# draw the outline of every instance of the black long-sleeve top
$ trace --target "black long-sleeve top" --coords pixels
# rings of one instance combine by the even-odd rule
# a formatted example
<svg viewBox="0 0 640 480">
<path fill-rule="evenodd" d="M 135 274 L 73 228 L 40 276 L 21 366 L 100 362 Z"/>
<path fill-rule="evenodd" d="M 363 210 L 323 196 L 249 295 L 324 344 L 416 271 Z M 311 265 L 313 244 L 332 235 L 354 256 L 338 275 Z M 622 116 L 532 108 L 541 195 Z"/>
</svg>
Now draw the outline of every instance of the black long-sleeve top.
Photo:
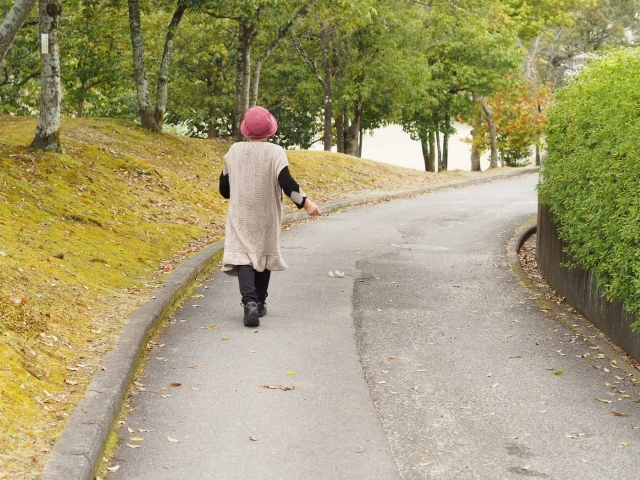
<svg viewBox="0 0 640 480">
<path fill-rule="evenodd" d="M 278 176 L 278 183 L 284 192 L 294 203 L 297 207 L 299 209 L 303 208 L 307 197 L 293 178 L 290 173 L 288 167 L 284 167 L 280 172 Z M 229 176 L 225 166 L 220 176 L 219 183 L 219 189 L 220 193 L 224 198 L 229 199 L 230 197 L 230 185 Z"/>
</svg>

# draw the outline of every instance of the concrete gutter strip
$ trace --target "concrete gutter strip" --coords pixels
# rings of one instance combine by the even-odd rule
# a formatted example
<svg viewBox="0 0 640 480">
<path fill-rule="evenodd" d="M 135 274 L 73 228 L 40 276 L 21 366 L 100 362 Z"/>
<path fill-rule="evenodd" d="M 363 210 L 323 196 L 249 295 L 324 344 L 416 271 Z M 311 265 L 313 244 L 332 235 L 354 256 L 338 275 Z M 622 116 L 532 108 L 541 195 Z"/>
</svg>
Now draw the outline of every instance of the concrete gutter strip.
<svg viewBox="0 0 640 480">
<path fill-rule="evenodd" d="M 82 399 L 71 416 L 60 438 L 55 445 L 42 475 L 41 480 L 93 480 L 96 469 L 100 462 L 102 453 L 110 432 L 119 413 L 133 374 L 150 334 L 160 322 L 183 298 L 184 294 L 193 284 L 200 275 L 214 270 L 224 245 L 222 240 L 208 246 L 195 255 L 187 259 L 170 274 L 163 285 L 154 292 L 151 299 L 143 305 L 130 317 L 120 333 L 112 350 L 105 355 L 101 368 L 97 370 Z M 507 173 L 498 173 L 471 179 L 464 179 L 436 185 L 387 193 L 373 194 L 329 203 L 321 206 L 324 214 L 351 206 L 422 194 L 462 186 L 468 186 L 538 172 L 540 167 L 526 167 Z M 305 211 L 285 215 L 282 222 L 290 223 L 310 218 Z"/>
</svg>

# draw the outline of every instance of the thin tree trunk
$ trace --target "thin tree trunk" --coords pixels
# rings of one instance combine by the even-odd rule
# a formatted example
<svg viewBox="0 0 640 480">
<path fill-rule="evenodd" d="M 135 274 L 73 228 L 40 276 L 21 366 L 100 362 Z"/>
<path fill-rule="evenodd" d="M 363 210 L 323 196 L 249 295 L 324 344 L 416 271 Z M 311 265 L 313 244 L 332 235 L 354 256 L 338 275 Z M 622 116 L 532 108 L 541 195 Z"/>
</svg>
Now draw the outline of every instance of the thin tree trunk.
<svg viewBox="0 0 640 480">
<path fill-rule="evenodd" d="M 497 138 L 496 131 L 491 108 L 489 105 L 485 96 L 482 96 L 481 103 L 486 117 L 488 128 L 490 135 L 490 142 L 491 148 L 490 163 L 489 168 L 496 168 L 498 165 Z"/>
<path fill-rule="evenodd" d="M 251 60 L 251 45 L 256 32 L 254 25 L 246 20 L 240 21 L 239 44 L 239 49 L 236 67 L 237 76 L 236 81 L 236 104 L 235 135 L 237 140 L 242 140 L 243 136 L 240 130 L 240 126 L 246 112 L 249 108 L 250 80 L 251 70 L 250 72 Z"/>
<path fill-rule="evenodd" d="M 169 70 L 173 48 L 175 33 L 187 8 L 187 6 L 184 1 L 179 1 L 176 9 L 167 30 L 163 54 L 157 83 L 156 102 L 156 106 L 154 114 L 155 120 L 159 129 L 162 129 L 168 96 Z"/>
<path fill-rule="evenodd" d="M 535 164 L 536 166 L 540 166 L 541 162 L 540 145 L 539 141 L 538 143 L 537 141 L 535 144 Z"/>
<path fill-rule="evenodd" d="M 419 134 L 420 139 L 423 158 L 425 166 L 425 171 L 429 171 L 430 165 L 431 151 L 430 149 L 429 136 L 427 132 L 422 132 L 422 130 Z"/>
<path fill-rule="evenodd" d="M 0 62 L 2 62 L 16 35 L 24 23 L 24 22 L 35 5 L 37 0 L 16 0 L 16 1 L 5 17 L 0 26 Z"/>
<path fill-rule="evenodd" d="M 83 118 L 84 114 L 84 108 L 85 98 L 82 96 L 78 98 L 77 115 L 78 118 Z"/>
<path fill-rule="evenodd" d="M 360 124 L 361 124 L 362 114 L 361 107 L 354 102 L 354 109 L 353 118 L 347 132 L 347 144 L 345 149 L 347 154 L 358 157 Z"/>
<path fill-rule="evenodd" d="M 479 148 L 475 142 L 475 138 L 479 129 L 481 120 L 482 111 L 478 109 L 477 113 L 474 117 L 472 123 L 472 129 L 471 133 L 472 137 L 471 158 L 471 171 L 481 171 L 481 166 L 480 162 L 481 158 L 481 152 Z M 481 102 L 480 97 L 478 93 L 474 92 L 472 94 L 473 98 L 473 102 L 477 105 Z"/>
<path fill-rule="evenodd" d="M 156 131 L 161 131 L 155 119 L 153 110 L 151 104 L 147 77 L 144 62 L 144 52 L 138 0 L 128 0 L 130 31 L 133 53 L 134 69 L 138 101 L 141 120 L 141 125 L 146 128 Z"/>
<path fill-rule="evenodd" d="M 360 158 L 362 157 L 363 139 L 364 133 L 364 129 L 362 120 L 361 119 L 359 123 L 360 125 L 359 131 L 358 150 L 358 157 Z"/>
<path fill-rule="evenodd" d="M 429 133 L 429 161 L 427 171 L 432 172 L 436 172 L 436 150 L 435 152 L 436 147 L 435 142 L 435 132 L 431 131 Z"/>
<path fill-rule="evenodd" d="M 211 123 L 209 123 L 207 127 L 207 138 L 212 139 L 217 137 L 217 132 L 215 124 Z"/>
<path fill-rule="evenodd" d="M 324 121 L 323 144 L 325 151 L 331 151 L 332 145 L 332 96 L 331 73 L 329 52 L 330 42 L 330 36 L 327 27 L 323 26 L 321 31 L 324 77 L 323 81 L 324 97 Z"/>
<path fill-rule="evenodd" d="M 437 157 L 438 167 L 441 165 L 442 161 L 442 152 L 440 134 L 439 128 L 436 126 L 435 134 L 436 138 L 437 153 Z M 434 167 L 434 172 L 436 171 Z"/>
<path fill-rule="evenodd" d="M 439 168 L 439 171 L 447 171 L 448 169 L 448 152 L 449 134 L 446 130 L 443 134 L 442 157 Z"/>
<path fill-rule="evenodd" d="M 60 109 L 62 94 L 60 80 L 60 58 L 57 37 L 57 25 L 62 12 L 62 4 L 57 0 L 40 0 L 39 11 L 39 30 L 41 41 L 41 98 L 39 118 L 34 139 L 31 145 L 34 149 L 58 152 L 62 151 L 59 138 L 60 118 Z"/>
<path fill-rule="evenodd" d="M 345 153 L 344 128 L 344 123 L 345 116 L 343 112 L 340 113 L 335 120 L 336 127 L 337 147 L 337 151 L 340 153 Z"/>
<path fill-rule="evenodd" d="M 253 75 L 249 105 L 250 108 L 256 105 L 258 96 L 261 71 L 262 66 L 267 59 L 279 45 L 285 37 L 295 22 L 300 18 L 307 14 L 310 8 L 316 0 L 308 0 L 306 4 L 299 10 L 292 17 L 278 32 L 273 42 L 265 52 L 256 62 Z"/>
</svg>

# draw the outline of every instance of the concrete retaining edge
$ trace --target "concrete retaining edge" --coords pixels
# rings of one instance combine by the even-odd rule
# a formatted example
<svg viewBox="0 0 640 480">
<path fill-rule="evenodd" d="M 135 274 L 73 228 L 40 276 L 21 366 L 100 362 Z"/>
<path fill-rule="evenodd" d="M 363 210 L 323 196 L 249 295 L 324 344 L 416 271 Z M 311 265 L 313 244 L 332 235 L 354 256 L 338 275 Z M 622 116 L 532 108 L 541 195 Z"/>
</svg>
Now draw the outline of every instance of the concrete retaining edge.
<svg viewBox="0 0 640 480">
<path fill-rule="evenodd" d="M 539 204 L 538 215 L 536 255 L 540 270 L 551 287 L 565 297 L 566 301 L 575 308 L 634 359 L 640 362 L 640 336 L 632 331 L 631 325 L 639 319 L 625 311 L 621 302 L 618 298 L 608 302 L 603 294 L 604 290 L 599 285 L 594 273 L 584 269 L 577 265 L 570 269 L 562 266 L 572 261 L 566 251 L 566 244 L 558 235 L 553 214 L 548 207 Z"/>
<path fill-rule="evenodd" d="M 127 321 L 115 342 L 113 349 L 105 355 L 101 368 L 97 370 L 85 393 L 84 397 L 74 410 L 60 438 L 55 445 L 44 469 L 41 480 L 93 480 L 95 471 L 100 463 L 102 453 L 112 428 L 120 411 L 135 370 L 142 357 L 142 353 L 149 338 L 162 321 L 175 309 L 199 277 L 208 274 L 216 269 L 224 244 L 222 240 L 208 246 L 194 256 L 188 258 L 169 275 L 164 284 L 153 293 L 150 299 L 137 310 Z M 538 172 L 540 167 L 525 167 L 514 171 L 483 176 L 479 178 L 458 180 L 436 185 L 384 193 L 367 195 L 320 205 L 324 215 L 347 207 L 417 195 L 453 188 L 490 182 Z M 310 218 L 303 210 L 283 217 L 283 223 L 292 223 Z"/>
</svg>

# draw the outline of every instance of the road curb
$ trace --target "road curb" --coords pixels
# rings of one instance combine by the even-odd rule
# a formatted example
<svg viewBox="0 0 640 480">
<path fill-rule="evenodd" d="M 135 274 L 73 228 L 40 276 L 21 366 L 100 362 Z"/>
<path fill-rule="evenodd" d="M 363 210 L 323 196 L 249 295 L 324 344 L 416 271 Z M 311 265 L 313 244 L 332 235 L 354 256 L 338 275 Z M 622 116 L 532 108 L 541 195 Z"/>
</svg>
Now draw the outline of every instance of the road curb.
<svg viewBox="0 0 640 480">
<path fill-rule="evenodd" d="M 95 374 L 86 391 L 84 397 L 74 410 L 60 438 L 55 445 L 44 469 L 41 480 L 93 480 L 95 471 L 100 462 L 102 453 L 112 428 L 120 411 L 134 372 L 141 359 L 146 343 L 160 324 L 181 302 L 199 277 L 209 274 L 217 268 L 224 244 L 222 240 L 208 246 L 197 254 L 187 259 L 172 272 L 161 287 L 154 291 L 150 299 L 129 318 L 115 342 L 113 349 L 106 354 L 100 367 Z M 484 176 L 480 178 L 464 179 L 431 186 L 363 196 L 329 203 L 320 206 L 324 214 L 352 206 L 413 196 L 458 187 L 480 184 L 538 172 L 540 167 L 526 167 L 515 171 Z M 303 210 L 283 217 L 283 223 L 291 223 L 310 218 Z"/>
</svg>

